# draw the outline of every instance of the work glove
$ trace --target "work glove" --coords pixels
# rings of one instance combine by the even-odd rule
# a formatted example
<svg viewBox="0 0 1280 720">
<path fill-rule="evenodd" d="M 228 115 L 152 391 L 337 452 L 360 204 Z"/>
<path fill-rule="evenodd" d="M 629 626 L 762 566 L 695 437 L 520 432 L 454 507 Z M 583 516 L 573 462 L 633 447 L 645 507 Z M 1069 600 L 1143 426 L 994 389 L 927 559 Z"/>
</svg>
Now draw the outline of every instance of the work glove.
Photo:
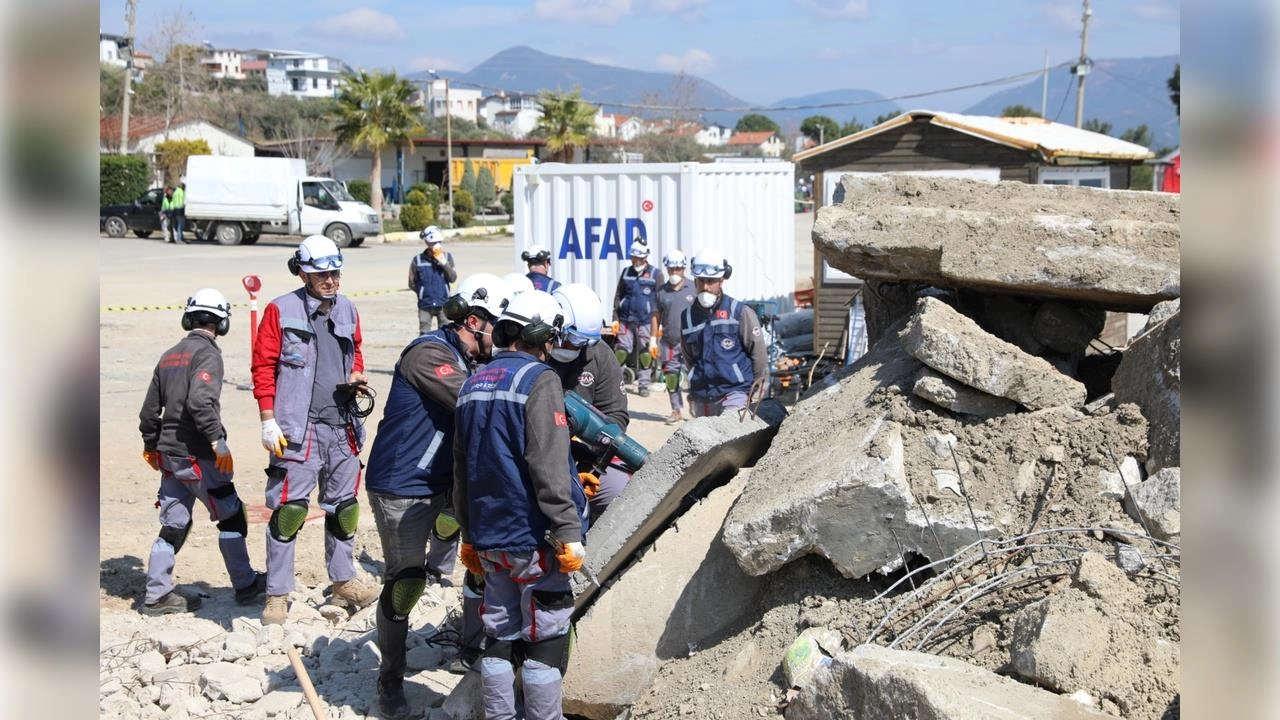
<svg viewBox="0 0 1280 720">
<path fill-rule="evenodd" d="M 561 570 L 567 574 L 577 571 L 581 568 L 585 559 L 586 552 L 585 548 L 581 542 L 570 542 L 563 545 L 556 557 L 559 562 Z"/>
<path fill-rule="evenodd" d="M 649 346 L 648 350 L 649 354 L 654 361 L 658 362 L 660 353 L 658 344 L 656 340 L 651 340 Z"/>
<path fill-rule="evenodd" d="M 265 449 L 277 457 L 283 457 L 284 451 L 287 446 L 288 441 L 281 430 L 276 420 L 274 418 L 262 421 L 262 443 Z"/>
<path fill-rule="evenodd" d="M 611 324 L 611 328 L 612 332 L 615 336 L 620 334 L 620 323 L 615 319 Z"/>
<path fill-rule="evenodd" d="M 484 573 L 483 567 L 477 552 L 471 544 L 467 543 L 461 543 L 459 551 L 459 558 L 466 569 L 476 576 L 483 577 Z"/>
<path fill-rule="evenodd" d="M 152 450 L 144 450 L 142 456 L 144 460 L 154 471 L 161 471 L 160 460 L 160 455 L 158 451 Z"/>
<path fill-rule="evenodd" d="M 599 490 L 601 483 L 600 478 L 593 473 L 589 472 L 579 473 L 579 479 L 585 494 L 588 499 L 595 497 Z"/>
<path fill-rule="evenodd" d="M 222 474 L 232 474 L 234 467 L 233 457 L 224 437 L 216 441 L 213 445 L 215 456 L 215 466 Z"/>
</svg>

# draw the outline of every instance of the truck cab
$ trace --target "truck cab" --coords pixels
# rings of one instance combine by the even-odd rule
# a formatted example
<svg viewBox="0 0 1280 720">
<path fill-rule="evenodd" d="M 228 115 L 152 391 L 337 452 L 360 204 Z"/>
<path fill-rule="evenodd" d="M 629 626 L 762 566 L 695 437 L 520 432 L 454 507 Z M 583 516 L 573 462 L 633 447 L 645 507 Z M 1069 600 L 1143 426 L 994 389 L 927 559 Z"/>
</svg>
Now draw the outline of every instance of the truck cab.
<svg viewBox="0 0 1280 720">
<path fill-rule="evenodd" d="M 380 219 L 371 207 L 354 199 L 341 184 L 331 178 L 306 177 L 300 179 L 298 185 L 298 225 L 296 233 L 304 236 L 316 234 L 326 235 L 340 247 L 358 245 L 367 236 L 381 233 Z"/>
</svg>

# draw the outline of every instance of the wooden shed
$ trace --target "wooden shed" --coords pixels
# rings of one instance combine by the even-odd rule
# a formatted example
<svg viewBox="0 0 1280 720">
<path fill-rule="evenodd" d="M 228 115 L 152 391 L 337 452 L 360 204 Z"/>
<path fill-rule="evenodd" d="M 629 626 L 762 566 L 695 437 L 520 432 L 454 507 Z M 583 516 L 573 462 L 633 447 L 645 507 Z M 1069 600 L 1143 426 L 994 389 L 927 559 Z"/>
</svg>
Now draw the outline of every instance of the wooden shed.
<svg viewBox="0 0 1280 720">
<path fill-rule="evenodd" d="M 1105 135 L 1037 118 L 1006 118 L 917 110 L 908 112 L 866 130 L 795 154 L 798 178 L 812 177 L 815 208 L 841 201 L 840 179 L 847 174 L 895 172 L 972 178 L 977 180 L 1076 185 L 1128 190 L 1131 167 L 1154 156 L 1147 148 Z M 815 253 L 814 279 L 815 347 L 839 347 L 850 322 L 849 307 L 862 281 L 827 265 L 820 253 Z"/>
</svg>

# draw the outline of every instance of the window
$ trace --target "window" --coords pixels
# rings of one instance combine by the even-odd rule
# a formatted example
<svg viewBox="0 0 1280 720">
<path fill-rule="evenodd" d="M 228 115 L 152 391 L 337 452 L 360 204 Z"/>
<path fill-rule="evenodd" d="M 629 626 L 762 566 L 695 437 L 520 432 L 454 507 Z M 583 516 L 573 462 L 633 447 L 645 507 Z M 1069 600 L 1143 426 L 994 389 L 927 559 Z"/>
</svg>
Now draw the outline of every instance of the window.
<svg viewBox="0 0 1280 720">
<path fill-rule="evenodd" d="M 326 81 L 326 88 L 331 90 L 333 86 L 332 82 L 332 78 L 327 78 Z"/>
<path fill-rule="evenodd" d="M 1069 167 L 1043 167 L 1039 169 L 1039 184 L 1079 186 L 1110 189 L 1110 166 L 1071 166 Z"/>
<path fill-rule="evenodd" d="M 301 79 L 297 78 L 292 78 L 291 81 L 292 86 L 292 90 L 296 91 L 300 91 L 303 89 L 301 83 Z"/>
<path fill-rule="evenodd" d="M 312 80 L 312 88 L 314 89 L 318 89 L 318 78 L 313 77 Z"/>
</svg>

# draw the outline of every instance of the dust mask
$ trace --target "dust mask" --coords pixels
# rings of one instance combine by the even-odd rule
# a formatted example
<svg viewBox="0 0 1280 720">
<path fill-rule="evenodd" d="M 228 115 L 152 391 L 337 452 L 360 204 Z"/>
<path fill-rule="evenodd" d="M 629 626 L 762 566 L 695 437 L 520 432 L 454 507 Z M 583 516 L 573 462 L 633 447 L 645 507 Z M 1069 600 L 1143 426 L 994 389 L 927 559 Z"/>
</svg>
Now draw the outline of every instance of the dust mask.
<svg viewBox="0 0 1280 720">
<path fill-rule="evenodd" d="M 579 356 L 581 350 L 570 348 L 565 348 L 555 347 L 550 350 L 549 354 L 552 359 L 560 363 L 570 363 L 576 360 Z"/>
<path fill-rule="evenodd" d="M 697 293 L 697 302 L 704 308 L 709 309 L 713 307 L 718 300 L 719 296 L 714 293 L 705 291 Z"/>
</svg>

